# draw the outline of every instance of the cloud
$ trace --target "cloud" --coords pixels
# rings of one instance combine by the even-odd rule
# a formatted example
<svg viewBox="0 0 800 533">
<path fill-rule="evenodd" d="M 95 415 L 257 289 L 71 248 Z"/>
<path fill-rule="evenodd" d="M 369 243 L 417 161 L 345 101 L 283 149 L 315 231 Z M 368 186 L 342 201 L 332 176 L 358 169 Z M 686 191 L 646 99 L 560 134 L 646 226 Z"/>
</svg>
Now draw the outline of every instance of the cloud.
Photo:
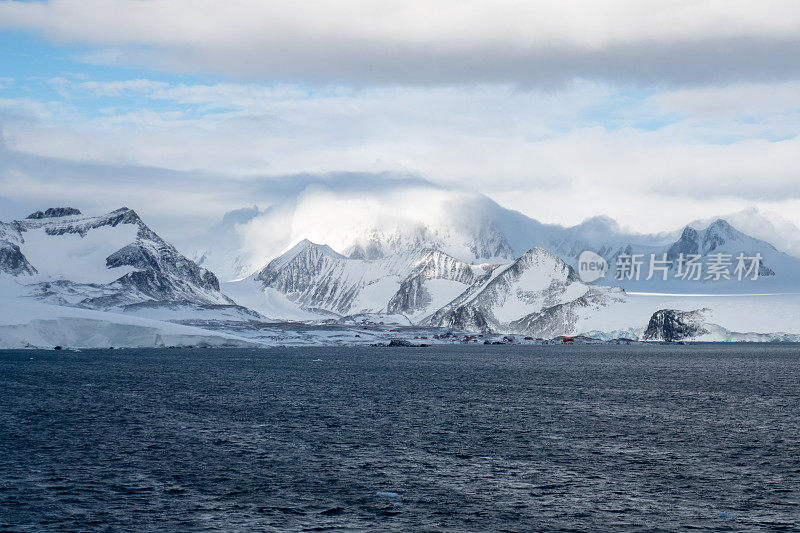
<svg viewBox="0 0 800 533">
<path fill-rule="evenodd" d="M 298 174 L 254 177 L 243 179 L 228 175 L 197 172 L 183 172 L 163 168 L 85 160 L 79 161 L 27 153 L 14 149 L 0 138 L 0 189 L 12 197 L 2 199 L 5 205 L 27 205 L 40 209 L 53 206 L 71 205 L 90 213 L 106 212 L 124 205 L 135 209 L 164 237 L 171 240 L 185 240 L 201 232 L 227 211 L 234 210 L 255 200 L 265 208 L 291 204 L 301 192 L 334 188 L 342 194 L 385 194 L 414 187 L 436 190 L 441 188 L 418 176 L 383 173 L 338 172 L 318 174 Z M 14 212 L 16 217 L 22 208 L 17 207 Z"/>
<path fill-rule="evenodd" d="M 660 111 L 666 113 L 674 113 L 700 120 L 712 120 L 751 119 L 756 118 L 760 120 L 777 115 L 796 114 L 800 109 L 800 82 L 786 82 L 782 83 L 739 83 L 726 86 L 709 86 L 661 92 L 652 96 L 648 101 L 659 107 Z M 792 117 L 794 124 L 797 118 Z"/>
<path fill-rule="evenodd" d="M 299 2 L 287 0 L 232 0 L 222 3 L 209 0 L 53 0 L 42 2 L 0 1 L 0 27 L 32 30 L 56 41 L 82 44 L 91 47 L 83 59 L 100 64 L 140 65 L 176 72 L 214 73 L 260 80 L 286 80 L 324 83 L 426 85 L 430 84 L 503 83 L 556 87 L 576 78 L 591 78 L 637 84 L 694 84 L 748 80 L 797 79 L 800 67 L 795 58 L 800 40 L 800 5 L 790 0 L 775 0 L 757 3 L 747 0 L 708 0 L 690 3 L 683 0 L 597 2 L 593 1 L 520 3 L 514 0 L 475 1 L 363 0 Z"/>
<path fill-rule="evenodd" d="M 107 163 L 96 161 L 78 161 L 32 154 L 17 150 L 4 143 L 0 143 L 0 189 L 14 200 L 39 208 L 68 204 L 94 211 L 106 211 L 125 205 L 139 209 L 162 220 L 166 218 L 183 219 L 187 225 L 196 217 L 207 217 L 209 211 L 218 201 L 222 209 L 240 205 L 238 196 L 232 204 L 225 201 L 224 190 L 216 176 L 183 173 L 161 168 Z"/>
<path fill-rule="evenodd" d="M 247 276 L 302 239 L 327 244 L 340 253 L 350 254 L 356 246 L 366 249 L 391 243 L 401 247 L 420 240 L 441 241 L 447 252 L 470 262 L 471 238 L 496 223 L 518 253 L 532 246 L 531 235 L 556 234 L 564 226 L 539 224 L 519 213 L 510 211 L 474 191 L 442 188 L 420 180 L 374 176 L 331 175 L 321 179 L 301 183 L 279 180 L 286 186 L 280 200 L 264 210 L 253 207 L 232 211 L 206 233 L 182 244 L 194 257 L 203 257 L 206 266 L 225 279 L 235 279 Z M 776 213 L 767 213 L 752 207 L 736 213 L 722 216 L 745 232 L 775 245 L 781 250 L 794 254 L 800 253 L 800 228 Z M 599 216 L 583 221 L 581 233 L 584 237 L 607 238 L 614 234 L 627 233 L 631 243 L 643 237 L 642 227 L 623 228 L 609 217 Z M 676 240 L 688 219 L 683 219 L 679 225 L 661 227 L 670 231 L 651 236 L 666 244 Z M 704 227 L 720 214 L 705 221 L 689 223 L 695 227 Z"/>
<path fill-rule="evenodd" d="M 98 0 L 0 1 L 0 28 L 21 29 L 73 47 L 58 50 L 97 65 L 141 66 L 172 72 L 210 74 L 225 81 L 200 83 L 187 76 L 140 72 L 132 79 L 109 79 L 122 71 L 77 65 L 78 74 L 59 68 L 37 80 L 11 70 L 0 82 L 0 195 L 36 208 L 67 204 L 98 212 L 129 204 L 168 238 L 177 241 L 198 233 L 227 211 L 257 204 L 262 212 L 287 214 L 303 198 L 301 216 L 289 226 L 277 215 L 252 235 L 270 249 L 308 230 L 303 221 L 325 226 L 342 217 L 379 217 L 383 211 L 423 208 L 403 215 L 408 220 L 435 215 L 438 208 L 423 198 L 454 194 L 484 195 L 542 221 L 573 225 L 592 215 L 610 215 L 628 230 L 653 233 L 721 213 L 768 213 L 775 232 L 792 233 L 800 223 L 800 126 L 800 4 L 786 0 L 756 3 L 749 0 L 570 2 L 371 0 L 316 1 Z M 753 231 L 774 231 L 764 224 Z"/>
<path fill-rule="evenodd" d="M 558 91 L 518 90 L 508 86 L 347 88 L 343 87 L 311 88 L 295 85 L 173 83 L 149 79 L 107 81 L 54 79 L 60 100 L 42 102 L 28 98 L 0 100 L 0 121 L 7 143 L 1 162 L 3 195 L 32 204 L 64 198 L 90 199 L 100 207 L 139 203 L 184 234 L 229 210 L 256 203 L 265 208 L 279 199 L 282 188 L 293 192 L 325 178 L 367 187 L 351 176 L 368 176 L 388 187 L 393 176 L 420 176 L 442 188 L 474 191 L 548 223 L 576 224 L 588 216 L 607 214 L 635 231 L 654 232 L 678 226 L 688 220 L 741 210 L 755 203 L 797 222 L 797 170 L 800 166 L 799 114 L 789 86 L 751 85 L 640 93 L 620 93 L 601 83 L 575 83 Z M 746 101 L 747 94 L 762 103 L 723 113 L 705 110 L 716 101 Z M 94 101 L 101 109 L 78 107 Z"/>
<path fill-rule="evenodd" d="M 143 94 L 151 96 L 157 95 L 170 87 L 168 83 L 155 81 L 144 79 L 137 79 L 135 80 L 113 81 L 88 81 L 76 83 L 76 86 L 82 89 L 90 92 L 96 96 L 104 97 L 111 96 L 121 96 L 127 94 Z M 54 78 L 52 82 L 62 86 L 71 84 L 69 81 L 62 78 Z"/>
<path fill-rule="evenodd" d="M 82 116 L 42 117 L 42 127 L 5 123 L 6 130 L 15 136 L 18 149 L 60 158 L 88 158 L 191 171 L 196 169 L 231 174 L 283 174 L 337 170 L 415 172 L 431 169 L 435 162 L 450 157 L 450 162 L 438 172 L 437 179 L 458 180 L 481 169 L 461 156 L 464 140 L 500 144 L 504 136 L 518 140 L 546 138 L 554 128 L 574 127 L 581 112 L 597 103 L 606 90 L 583 83 L 559 94 L 515 91 L 510 87 L 337 89 L 313 90 L 290 86 L 267 87 L 232 83 L 207 85 L 167 84 L 147 80 L 72 82 L 53 80 L 67 102 L 85 103 L 88 99 L 123 95 L 100 113 L 87 112 Z M 506 163 L 493 167 L 496 172 L 511 175 L 521 170 L 513 157 L 505 157 Z M 52 124 L 69 124 L 71 133 L 57 131 Z M 544 179 L 538 185 L 545 189 L 561 185 Z M 508 144 L 495 150 L 508 151 L 514 147 Z"/>
<path fill-rule="evenodd" d="M 646 233 L 675 229 L 694 219 L 757 208 L 774 227 L 748 222 L 748 213 L 730 221 L 790 252 L 796 252 L 800 207 L 800 197 L 790 174 L 781 181 L 772 176 L 749 182 L 749 189 L 740 188 L 733 197 L 731 184 L 720 183 L 720 177 L 735 172 L 737 166 L 755 169 L 757 161 L 772 158 L 745 151 L 737 157 L 735 147 L 719 152 L 700 147 L 693 158 L 675 157 L 679 147 L 661 154 L 660 146 L 634 146 L 642 141 L 622 137 L 611 143 L 600 130 L 574 146 L 564 139 L 537 152 L 543 169 L 558 164 L 562 171 L 577 178 L 562 190 L 508 184 L 501 178 L 482 184 L 434 182 L 415 174 L 388 172 L 339 172 L 252 176 L 246 177 L 219 173 L 179 171 L 152 166 L 50 157 L 21 151 L 6 143 L 0 143 L 0 189 L 15 202 L 31 206 L 28 211 L 59 205 L 73 205 L 89 213 L 101 213 L 125 205 L 138 210 L 151 227 L 189 254 L 209 239 L 195 237 L 228 212 L 255 203 L 261 208 L 240 213 L 229 221 L 234 227 L 219 240 L 230 244 L 234 252 L 248 249 L 247 265 L 256 267 L 303 236 L 341 247 L 346 246 L 351 229 L 388 220 L 388 224 L 435 223 L 448 214 L 442 211 L 443 200 L 460 205 L 483 193 L 508 208 L 513 208 L 541 221 L 572 225 L 591 215 L 608 214 L 619 221 L 625 230 Z M 697 166 L 708 157 L 714 158 L 707 166 L 726 165 L 709 175 L 680 174 L 681 165 Z M 682 181 L 670 183 L 658 180 L 659 175 L 682 175 Z M 235 272 L 234 265 L 212 265 L 223 273 Z M 766 189 L 772 197 L 755 202 L 753 198 Z M 794 144 L 783 149 L 787 156 L 800 152 Z M 769 149 L 770 142 L 752 149 Z M 625 157 L 611 165 L 621 152 Z M 645 174 L 654 169 L 656 178 Z"/>
</svg>

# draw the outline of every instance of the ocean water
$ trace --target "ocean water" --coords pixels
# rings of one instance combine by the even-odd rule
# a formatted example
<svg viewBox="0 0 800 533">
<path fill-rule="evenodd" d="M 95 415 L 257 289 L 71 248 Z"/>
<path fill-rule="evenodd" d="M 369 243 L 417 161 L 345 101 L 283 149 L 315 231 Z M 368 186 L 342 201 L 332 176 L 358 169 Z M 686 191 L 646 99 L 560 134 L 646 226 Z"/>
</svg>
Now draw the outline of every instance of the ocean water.
<svg viewBox="0 0 800 533">
<path fill-rule="evenodd" d="M 692 529 L 718 531 L 800 530 L 800 347 L 771 345 L 679 346 L 348 348 L 245 350 L 131 350 L 67 352 L 0 351 L 0 527 L 13 530 L 438 531 L 663 531 Z"/>
</svg>

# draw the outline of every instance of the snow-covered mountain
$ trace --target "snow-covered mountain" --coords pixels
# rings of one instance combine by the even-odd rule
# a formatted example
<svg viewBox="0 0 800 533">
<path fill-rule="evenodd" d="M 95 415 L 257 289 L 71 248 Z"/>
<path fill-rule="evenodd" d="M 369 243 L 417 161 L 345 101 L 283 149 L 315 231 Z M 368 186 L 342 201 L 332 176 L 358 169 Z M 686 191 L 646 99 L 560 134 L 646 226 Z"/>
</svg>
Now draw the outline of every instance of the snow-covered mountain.
<svg viewBox="0 0 800 533">
<path fill-rule="evenodd" d="M 133 210 L 122 208 L 98 217 L 85 216 L 75 208 L 51 208 L 28 215 L 25 219 L 0 225 L 0 274 L 10 278 L 28 297 L 54 304 L 94 309 L 128 309 L 143 305 L 184 303 L 202 305 L 234 305 L 233 301 L 220 292 L 216 276 L 185 257 L 148 227 Z"/>
<path fill-rule="evenodd" d="M 722 294 L 791 292 L 800 291 L 800 259 L 779 251 L 771 244 L 744 234 L 722 219 L 717 219 L 706 227 L 695 228 L 686 225 L 674 241 L 659 246 L 649 245 L 628 245 L 612 248 L 590 248 L 606 258 L 611 269 L 604 283 L 618 285 L 632 292 L 706 293 Z M 642 262 L 639 279 L 616 276 L 615 269 L 623 255 L 630 257 L 637 255 Z M 756 276 L 750 275 L 739 276 L 736 270 L 740 254 L 744 257 L 744 266 L 750 268 L 750 259 L 760 255 Z M 685 261 L 691 255 L 700 255 L 702 266 L 696 276 L 687 270 Z M 718 278 L 708 270 L 709 263 L 717 257 L 725 263 L 725 275 Z M 651 272 L 649 266 L 654 258 L 656 265 L 666 266 L 666 272 L 657 268 Z"/>
<path fill-rule="evenodd" d="M 473 284 L 460 296 L 424 321 L 427 325 L 487 332 L 500 332 L 521 333 L 541 337 L 552 337 L 571 333 L 579 316 L 599 312 L 612 301 L 622 301 L 625 295 L 621 289 L 591 285 L 581 282 L 574 270 L 557 256 L 541 248 L 532 248 L 512 263 L 495 269 Z"/>
<path fill-rule="evenodd" d="M 336 252 L 327 245 L 316 244 L 304 239 L 256 273 L 242 281 L 225 284 L 225 290 L 255 309 L 274 316 L 283 313 L 283 318 L 301 319 L 308 318 L 343 317 L 368 314 L 397 315 L 402 316 L 401 323 L 413 323 L 438 309 L 460 294 L 490 267 L 469 265 L 440 251 L 427 249 L 411 250 L 376 259 L 350 258 Z M 260 292 L 260 298 L 252 299 L 243 294 L 243 288 Z"/>
<path fill-rule="evenodd" d="M 315 244 L 305 239 L 243 281 L 225 284 L 225 290 L 247 305 L 274 318 L 311 321 L 336 319 L 346 323 L 380 322 L 490 332 L 515 333 L 541 337 L 587 333 L 603 337 L 611 335 L 642 338 L 653 313 L 670 307 L 690 313 L 696 304 L 710 310 L 710 316 L 723 316 L 731 329 L 715 324 L 715 338 L 726 338 L 745 326 L 725 308 L 740 305 L 733 295 L 742 294 L 742 306 L 764 318 L 753 331 L 786 332 L 797 309 L 792 301 L 781 301 L 771 308 L 770 300 L 746 300 L 755 294 L 775 293 L 776 289 L 800 293 L 800 260 L 780 252 L 767 243 L 743 234 L 721 219 L 702 229 L 687 228 L 672 235 L 624 240 L 625 235 L 615 232 L 613 222 L 596 218 L 576 227 L 536 233 L 539 237 L 548 239 L 550 248 L 535 246 L 512 260 L 502 260 L 494 255 L 491 263 L 466 262 L 438 248 L 435 240 L 420 239 L 416 249 L 407 241 L 388 256 L 386 247 L 378 256 L 367 260 L 361 252 L 346 255 L 325 244 Z M 763 258 L 758 280 L 691 281 L 675 278 L 679 254 L 709 256 L 717 253 L 759 255 Z M 667 257 L 668 280 L 648 279 L 645 265 L 640 280 L 616 280 L 613 264 L 622 253 Z M 592 284 L 582 282 L 576 274 L 577 255 L 585 249 L 595 249 L 613 266 L 608 275 Z M 633 296 L 629 293 L 653 294 L 655 298 Z M 487 231 L 501 231 L 499 225 L 487 227 Z"/>
<path fill-rule="evenodd" d="M 800 260 L 740 231 L 723 220 L 658 235 L 639 235 L 622 232 L 612 220 L 600 216 L 570 228 L 543 224 L 477 195 L 446 196 L 409 212 L 400 207 L 377 218 L 356 213 L 340 225 L 335 211 L 318 220 L 298 222 L 297 228 L 313 228 L 309 235 L 330 236 L 317 244 L 305 236 L 238 281 L 220 283 L 215 274 L 183 255 L 149 228 L 134 211 L 124 208 L 93 218 L 73 208 L 52 208 L 0 225 L 0 298 L 7 304 L 0 325 L 17 344 L 28 338 L 47 339 L 52 330 L 71 340 L 84 324 L 93 324 L 87 345 L 115 344 L 121 338 L 151 338 L 149 346 L 163 343 L 175 324 L 227 329 L 226 337 L 216 337 L 207 330 L 180 333 L 186 338 L 215 338 L 209 344 L 248 342 L 230 332 L 257 331 L 271 320 L 294 328 L 393 325 L 547 337 L 583 334 L 600 337 L 782 340 L 800 331 Z M 679 278 L 680 257 L 696 254 L 705 258 L 722 253 L 734 260 L 737 254 L 762 257 L 756 280 Z M 224 236 L 264 235 L 272 247 L 283 239 L 262 232 L 283 227 L 273 218 L 264 227 L 255 223 L 265 212 L 250 208 L 234 215 L 214 231 Z M 652 255 L 665 260 L 665 275 L 648 276 L 646 262 L 639 279 L 615 279 L 614 266 L 622 256 L 638 255 L 647 260 Z M 611 264 L 609 274 L 593 283 L 584 283 L 576 272 L 578 256 L 587 249 L 595 252 Z M 250 265 L 264 250 L 248 252 L 247 262 L 235 255 L 227 256 L 227 264 Z M 233 254 L 248 239 L 231 240 L 227 251 Z M 155 323 L 134 323 L 122 315 Z M 17 315 L 30 321 L 17 324 Z M 95 326 L 106 322 L 124 326 Z M 54 324 L 45 317 L 60 316 Z"/>
<path fill-rule="evenodd" d="M 682 238 L 682 229 L 655 234 L 642 234 L 622 229 L 609 217 L 595 217 L 571 227 L 542 223 L 519 212 L 504 208 L 485 196 L 430 188 L 418 188 L 411 191 L 379 195 L 364 194 L 356 199 L 329 191 L 308 191 L 286 203 L 261 210 L 251 207 L 230 212 L 216 225 L 183 248 L 202 265 L 213 270 L 225 280 L 244 278 L 261 269 L 290 246 L 304 239 L 326 244 L 339 253 L 353 259 L 374 260 L 398 254 L 406 255 L 422 250 L 437 250 L 469 264 L 511 262 L 533 247 L 541 247 L 554 253 L 574 267 L 581 251 L 592 250 L 611 260 L 627 249 L 646 254 L 666 252 Z M 763 241 L 759 241 L 765 250 L 775 250 Z M 696 231 L 704 232 L 705 226 L 695 226 Z"/>
<path fill-rule="evenodd" d="M 279 291 L 306 309 L 325 311 L 342 315 L 376 312 L 384 308 L 396 289 L 400 278 L 411 269 L 416 258 L 414 254 L 399 254 L 376 260 L 352 260 L 335 252 L 326 245 L 320 245 L 304 240 L 283 255 L 270 262 L 267 266 L 255 275 L 255 279 L 264 287 Z"/>
<path fill-rule="evenodd" d="M 540 248 L 532 249 L 506 265 L 470 265 L 437 250 L 427 250 L 370 260 L 348 258 L 326 246 L 303 240 L 250 278 L 239 283 L 264 294 L 259 311 L 273 314 L 277 310 L 266 307 L 275 300 L 275 292 L 295 307 L 294 313 L 318 313 L 316 318 L 376 315 L 385 321 L 401 316 L 407 324 L 491 332 L 516 332 L 542 336 L 570 333 L 579 316 L 597 312 L 605 305 L 624 298 L 624 293 L 618 288 L 590 285 L 580 281 L 572 268 L 555 255 Z"/>
<path fill-rule="evenodd" d="M 781 252 L 768 242 L 746 235 L 723 220 L 717 220 L 656 234 L 644 234 L 624 230 L 608 217 L 595 217 L 571 227 L 542 223 L 521 213 L 504 208 L 485 196 L 420 186 L 411 190 L 360 194 L 355 198 L 329 190 L 305 191 L 284 205 L 276 205 L 264 210 L 253 207 L 231 212 L 199 241 L 192 244 L 193 257 L 215 269 L 226 280 L 246 277 L 260 270 L 290 246 L 304 239 L 327 245 L 341 255 L 353 259 L 375 261 L 395 256 L 414 257 L 424 250 L 436 250 L 469 265 L 511 263 L 533 247 L 545 248 L 576 269 L 579 255 L 586 250 L 596 252 L 608 261 L 610 268 L 605 284 L 621 286 L 632 292 L 710 293 L 783 292 L 800 291 L 800 259 Z M 763 258 L 758 280 L 749 283 L 736 280 L 676 279 L 678 268 L 676 261 L 680 252 L 702 254 L 704 262 L 713 253 L 728 254 L 734 263 L 740 252 L 750 257 L 760 254 Z M 641 255 L 644 260 L 640 279 L 613 279 L 618 258 L 625 255 Z M 667 253 L 670 269 L 666 280 L 660 279 L 658 270 L 651 277 L 648 268 L 651 256 L 660 260 Z"/>
<path fill-rule="evenodd" d="M 677 238 L 677 234 L 649 236 L 624 233 L 610 218 L 597 217 L 570 228 L 540 222 L 514 210 L 506 209 L 487 197 L 479 194 L 418 186 L 410 189 L 360 193 L 356 196 L 318 187 L 304 192 L 281 204 L 262 209 L 248 207 L 229 212 L 221 221 L 198 237 L 182 245 L 188 255 L 217 273 L 223 280 L 240 279 L 260 269 L 290 246 L 304 239 L 328 245 L 349 258 L 370 260 L 427 249 L 438 250 L 469 264 L 506 263 L 514 260 L 534 246 L 541 246 L 563 257 L 576 257 L 582 251 L 599 243 L 618 248 L 626 244 L 665 244 Z"/>
<path fill-rule="evenodd" d="M 192 319 L 263 320 L 259 314 L 237 305 L 220 291 L 216 276 L 185 257 L 148 227 L 133 210 L 122 208 L 100 216 L 86 216 L 74 208 L 51 208 L 33 213 L 24 219 L 0 224 L 0 347 L 71 345 L 87 347 L 193 345 L 222 346 L 249 346 L 257 344 L 235 335 L 180 324 Z"/>
</svg>

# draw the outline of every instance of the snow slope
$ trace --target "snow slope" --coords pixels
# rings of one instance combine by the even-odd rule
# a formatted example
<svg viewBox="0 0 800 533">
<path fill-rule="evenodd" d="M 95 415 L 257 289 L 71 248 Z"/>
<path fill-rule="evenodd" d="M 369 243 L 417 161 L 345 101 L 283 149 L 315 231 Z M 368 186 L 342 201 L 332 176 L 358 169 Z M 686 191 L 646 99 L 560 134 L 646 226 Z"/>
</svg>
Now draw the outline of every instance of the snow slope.
<svg viewBox="0 0 800 533">
<path fill-rule="evenodd" d="M 186 321 L 220 322 L 264 319 L 259 314 L 238 306 L 220 291 L 216 277 L 181 255 L 143 223 L 133 210 L 123 208 L 98 217 L 85 216 L 73 208 L 51 208 L 30 215 L 25 219 L 0 225 L 0 347 L 52 346 L 89 347 L 129 346 L 144 347 L 167 345 L 250 346 L 258 344 L 233 335 L 177 324 Z"/>
<path fill-rule="evenodd" d="M 123 224 L 118 227 L 104 226 L 96 228 L 83 235 L 79 233 L 51 234 L 47 233 L 48 226 L 23 225 L 21 251 L 32 265 L 36 265 L 37 275 L 33 276 L 32 281 L 42 282 L 60 280 L 68 280 L 78 283 L 110 283 L 134 271 L 133 267 L 129 265 L 112 268 L 106 267 L 106 259 L 115 252 L 136 241 L 138 228 L 131 224 Z"/>
<path fill-rule="evenodd" d="M 180 254 L 147 226 L 133 210 L 122 208 L 98 217 L 84 216 L 75 208 L 53 208 L 34 213 L 25 219 L 0 226 L 0 249 L 5 260 L 0 263 L 0 276 L 9 276 L 27 287 L 29 296 L 51 303 L 97 309 L 107 309 L 154 301 L 179 302 L 208 305 L 233 305 L 232 301 L 220 292 L 217 277 Z"/>
<path fill-rule="evenodd" d="M 563 335 L 642 338 L 654 312 L 663 317 L 692 316 L 704 340 L 787 340 L 800 333 L 800 261 L 718 219 L 704 228 L 686 228 L 673 234 L 650 236 L 624 234 L 609 219 L 595 218 L 572 228 L 544 225 L 479 197 L 461 197 L 458 204 L 441 204 L 443 211 L 417 222 L 391 220 L 389 226 L 364 226 L 354 232 L 330 230 L 347 249 L 302 239 L 247 278 L 220 285 L 215 275 L 187 258 L 147 227 L 135 213 L 126 207 L 98 217 L 85 216 L 74 208 L 52 208 L 9 223 L 0 223 L 0 298 L 4 311 L 0 325 L 0 346 L 48 345 L 53 344 L 80 346 L 186 344 L 201 342 L 220 343 L 265 338 L 259 331 L 273 330 L 275 340 L 290 334 L 300 342 L 337 338 L 337 342 L 360 338 L 351 328 L 424 327 L 550 338 Z M 764 257 L 758 281 L 690 281 L 674 279 L 675 265 L 671 264 L 667 280 L 614 280 L 613 263 L 622 253 L 662 254 L 672 262 L 681 254 L 741 253 Z M 613 265 L 608 277 L 590 285 L 581 281 L 573 268 L 577 254 L 586 249 L 595 250 Z M 521 245 L 532 242 L 541 244 L 517 253 Z M 258 214 L 258 209 L 242 214 L 243 220 Z"/>
<path fill-rule="evenodd" d="M 533 247 L 541 247 L 553 253 L 575 268 L 581 251 L 592 250 L 606 258 L 612 266 L 611 277 L 618 256 L 624 253 L 668 255 L 671 262 L 679 250 L 697 249 L 701 253 L 762 254 L 767 271 L 756 282 L 694 282 L 674 279 L 674 265 L 666 282 L 656 277 L 648 281 L 609 280 L 606 285 L 620 285 L 633 292 L 785 292 L 792 289 L 800 291 L 800 259 L 780 252 L 767 242 L 744 235 L 723 220 L 656 234 L 642 234 L 622 229 L 609 217 L 595 217 L 571 227 L 543 223 L 512 210 L 506 209 L 482 195 L 426 188 L 421 188 L 395 194 L 374 197 L 365 192 L 356 199 L 330 191 L 304 194 L 285 206 L 261 211 L 249 208 L 230 213 L 223 239 L 209 233 L 210 242 L 202 256 L 209 264 L 235 265 L 246 276 L 258 269 L 253 259 L 260 255 L 264 264 L 276 257 L 285 246 L 305 238 L 328 245 L 350 259 L 376 260 L 398 255 L 406 256 L 425 250 L 436 250 L 468 264 L 509 264 Z"/>
<path fill-rule="evenodd" d="M 498 268 L 479 279 L 460 296 L 424 321 L 425 325 L 489 332 L 512 332 L 544 337 L 552 337 L 569 331 L 579 317 L 592 313 L 600 312 L 602 308 L 623 297 L 623 292 L 619 289 L 589 285 L 581 282 L 572 268 L 555 255 L 541 248 L 533 248 L 508 266 Z"/>
<path fill-rule="evenodd" d="M 584 334 L 609 338 L 618 337 L 641 338 L 653 313 L 665 309 L 674 309 L 684 311 L 707 310 L 705 317 L 708 323 L 722 327 L 729 332 L 778 334 L 785 333 L 800 334 L 800 294 L 758 295 L 704 295 L 628 294 L 623 300 L 611 302 L 605 312 L 584 316 L 578 319 L 572 329 L 564 334 Z M 699 340 L 733 340 L 733 336 L 721 333 L 717 336 L 706 337 Z"/>
<path fill-rule="evenodd" d="M 491 266 L 470 265 L 440 251 L 424 249 L 412 250 L 377 259 L 354 259 L 338 253 L 328 246 L 316 244 L 304 239 L 255 274 L 243 280 L 224 284 L 225 290 L 240 302 L 271 317 L 287 320 L 322 320 L 334 317 L 356 317 L 359 322 L 372 315 L 380 322 L 393 321 L 414 323 L 434 312 L 460 294 Z"/>
<path fill-rule="evenodd" d="M 604 283 L 622 286 L 630 292 L 698 293 L 734 294 L 800 291 L 800 260 L 779 251 L 769 243 L 751 237 L 737 230 L 724 220 L 718 219 L 706 227 L 698 229 L 686 226 L 675 241 L 662 246 L 629 246 L 611 251 L 606 251 L 605 256 L 610 265 L 610 271 Z M 616 280 L 614 269 L 620 253 L 645 255 L 640 280 Z M 700 280 L 678 278 L 678 259 L 680 255 L 699 254 L 704 264 Z M 758 253 L 761 257 L 758 279 L 737 279 L 735 272 L 738 254 L 753 257 Z M 728 268 L 730 279 L 708 279 L 707 263 L 715 254 L 723 254 L 731 263 Z M 651 253 L 660 259 L 666 258 L 669 263 L 669 270 L 665 281 L 661 272 L 654 272 L 653 279 L 647 280 Z"/>
<path fill-rule="evenodd" d="M 225 347 L 256 347 L 258 343 L 236 335 L 177 324 L 168 322 L 93 310 L 51 305 L 28 299 L 16 299 L 12 301 L 6 300 L 0 307 L 0 349 L 15 348 L 50 348 L 57 346 L 76 348 L 194 346 Z"/>
</svg>

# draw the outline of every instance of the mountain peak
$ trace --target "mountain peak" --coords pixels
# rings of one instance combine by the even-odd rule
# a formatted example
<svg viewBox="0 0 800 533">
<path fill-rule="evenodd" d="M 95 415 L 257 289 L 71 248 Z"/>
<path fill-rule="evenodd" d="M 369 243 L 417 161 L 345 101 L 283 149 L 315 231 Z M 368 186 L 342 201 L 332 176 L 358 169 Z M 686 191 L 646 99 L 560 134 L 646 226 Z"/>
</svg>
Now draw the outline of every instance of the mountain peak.
<svg viewBox="0 0 800 533">
<path fill-rule="evenodd" d="M 127 207 L 123 207 L 96 218 L 97 222 L 97 225 L 117 226 L 119 224 L 134 224 L 139 226 L 144 231 L 151 231 L 135 211 Z"/>
<path fill-rule="evenodd" d="M 728 232 L 735 229 L 725 220 L 721 218 L 718 218 L 708 226 L 707 230 L 725 231 Z"/>
<path fill-rule="evenodd" d="M 328 244 L 320 244 L 313 242 L 306 238 L 304 238 L 289 250 L 285 253 L 295 255 L 310 249 L 313 249 L 335 258 L 342 259 L 346 259 L 346 257 L 333 250 Z"/>
<path fill-rule="evenodd" d="M 698 231 L 693 227 L 686 225 L 683 230 L 680 239 L 682 241 L 696 241 L 698 236 Z"/>
<path fill-rule="evenodd" d="M 668 257 L 670 260 L 674 260 L 681 254 L 687 255 L 698 253 L 699 247 L 699 232 L 694 228 L 688 225 L 684 228 L 680 237 L 676 242 L 672 244 L 668 251 Z"/>
<path fill-rule="evenodd" d="M 72 207 L 52 207 L 42 211 L 37 211 L 27 216 L 26 219 L 34 220 L 48 218 L 56 218 L 68 216 L 80 215 L 81 211 Z"/>
<path fill-rule="evenodd" d="M 706 229 L 703 241 L 703 249 L 707 254 L 730 242 L 735 241 L 744 236 L 743 234 L 734 228 L 726 221 L 722 219 L 717 219 Z"/>
<path fill-rule="evenodd" d="M 556 255 L 542 247 L 536 246 L 527 251 L 521 256 L 516 260 L 518 261 L 525 257 L 544 257 L 557 259 L 561 260 Z"/>
<path fill-rule="evenodd" d="M 735 235 L 741 232 L 737 229 L 730 225 L 726 219 L 719 218 L 712 222 L 706 229 L 706 233 L 714 233 L 722 235 Z"/>
<path fill-rule="evenodd" d="M 125 218 L 125 221 L 137 221 L 141 219 L 134 209 L 123 207 L 113 210 L 104 216 L 113 218 L 117 217 Z"/>
<path fill-rule="evenodd" d="M 534 270 L 543 273 L 561 272 L 569 281 L 577 281 L 578 277 L 573 268 L 567 264 L 557 255 L 541 247 L 533 247 L 513 262 L 510 268 L 519 272 L 526 270 Z"/>
<path fill-rule="evenodd" d="M 347 260 L 347 257 L 340 254 L 327 245 L 315 243 L 304 237 L 303 239 L 276 258 L 269 263 L 266 268 L 277 269 L 281 268 L 289 263 L 297 257 L 306 254 L 314 254 L 323 255 L 335 259 Z"/>
</svg>

